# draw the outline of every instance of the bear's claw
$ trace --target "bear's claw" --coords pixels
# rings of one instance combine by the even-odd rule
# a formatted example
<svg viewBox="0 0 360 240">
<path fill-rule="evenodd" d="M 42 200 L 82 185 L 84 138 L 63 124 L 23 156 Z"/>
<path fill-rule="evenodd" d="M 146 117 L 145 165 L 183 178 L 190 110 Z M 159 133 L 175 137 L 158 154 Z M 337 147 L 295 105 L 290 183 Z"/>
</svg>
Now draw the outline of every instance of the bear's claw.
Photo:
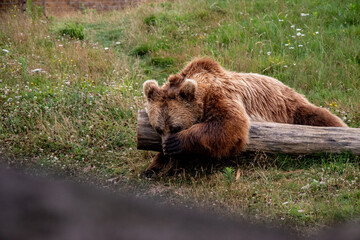
<svg viewBox="0 0 360 240">
<path fill-rule="evenodd" d="M 168 138 L 165 141 L 162 145 L 164 154 L 166 156 L 172 156 L 177 155 L 183 153 L 183 151 L 181 147 L 180 141 L 177 135 L 175 134 L 173 135 L 172 135 Z"/>
<path fill-rule="evenodd" d="M 145 178 L 150 179 L 155 176 L 156 176 L 156 175 L 155 171 L 151 170 L 146 170 L 144 171 L 140 174 L 141 179 L 142 178 Z"/>
</svg>

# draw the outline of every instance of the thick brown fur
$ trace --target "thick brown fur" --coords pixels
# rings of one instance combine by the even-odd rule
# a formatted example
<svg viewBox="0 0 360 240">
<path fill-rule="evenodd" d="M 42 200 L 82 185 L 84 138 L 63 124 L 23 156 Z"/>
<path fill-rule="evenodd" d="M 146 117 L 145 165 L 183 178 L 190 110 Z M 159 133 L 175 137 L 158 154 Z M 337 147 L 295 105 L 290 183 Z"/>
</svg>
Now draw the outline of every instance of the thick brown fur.
<svg viewBox="0 0 360 240">
<path fill-rule="evenodd" d="M 165 156 L 175 156 L 180 153 L 190 153 L 206 155 L 211 157 L 220 158 L 239 153 L 246 145 L 250 125 L 250 121 L 264 121 L 293 124 L 335 127 L 347 127 L 340 119 L 325 109 L 317 107 L 309 102 L 305 97 L 272 77 L 251 73 L 238 73 L 225 70 L 216 62 L 207 58 L 200 58 L 192 61 L 179 73 L 169 77 L 168 81 L 160 88 L 155 80 L 150 80 L 144 83 L 144 93 L 147 100 L 146 105 L 151 125 L 162 136 L 163 144 L 163 150 L 146 171 L 152 170 L 152 166 L 156 166 L 157 171 Z"/>
</svg>

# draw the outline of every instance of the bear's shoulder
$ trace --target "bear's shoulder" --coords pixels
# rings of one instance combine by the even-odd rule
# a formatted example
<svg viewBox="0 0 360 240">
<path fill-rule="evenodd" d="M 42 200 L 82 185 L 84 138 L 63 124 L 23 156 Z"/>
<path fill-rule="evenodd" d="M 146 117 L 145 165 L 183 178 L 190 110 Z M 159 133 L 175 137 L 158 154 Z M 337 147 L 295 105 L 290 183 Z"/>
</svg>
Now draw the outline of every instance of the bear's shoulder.
<svg viewBox="0 0 360 240">
<path fill-rule="evenodd" d="M 206 72 L 219 76 L 224 75 L 225 71 L 218 62 L 215 61 L 209 58 L 197 58 L 192 61 L 186 65 L 186 67 L 181 71 L 181 75 L 184 77 L 190 78 L 195 74 L 199 73 Z"/>
</svg>

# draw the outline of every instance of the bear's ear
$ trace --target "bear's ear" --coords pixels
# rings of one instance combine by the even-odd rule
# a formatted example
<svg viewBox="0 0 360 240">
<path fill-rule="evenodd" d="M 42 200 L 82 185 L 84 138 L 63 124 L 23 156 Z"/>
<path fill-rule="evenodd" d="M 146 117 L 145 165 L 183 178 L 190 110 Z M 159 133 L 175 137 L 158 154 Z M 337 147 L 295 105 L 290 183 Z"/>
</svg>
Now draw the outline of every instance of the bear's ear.
<svg viewBox="0 0 360 240">
<path fill-rule="evenodd" d="M 148 101 L 155 100 L 160 96 L 160 92 L 159 87 L 157 81 L 153 80 L 148 80 L 144 82 L 143 86 L 143 90 L 144 94 Z"/>
<path fill-rule="evenodd" d="M 195 94 L 197 89 L 197 83 L 195 80 L 191 79 L 185 79 L 185 80 L 182 84 L 181 88 L 180 89 L 180 96 L 184 99 L 190 101 L 191 101 L 195 98 Z"/>
</svg>

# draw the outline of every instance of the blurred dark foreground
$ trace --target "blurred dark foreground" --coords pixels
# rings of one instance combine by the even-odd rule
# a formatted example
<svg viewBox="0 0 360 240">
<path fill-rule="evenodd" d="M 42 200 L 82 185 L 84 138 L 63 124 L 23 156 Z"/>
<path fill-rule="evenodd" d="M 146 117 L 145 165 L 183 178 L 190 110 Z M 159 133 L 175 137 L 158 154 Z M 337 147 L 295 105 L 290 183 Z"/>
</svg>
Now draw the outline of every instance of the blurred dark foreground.
<svg viewBox="0 0 360 240">
<path fill-rule="evenodd" d="M 153 200 L 147 201 L 135 198 L 126 194 L 115 194 L 72 183 L 45 178 L 29 176 L 8 169 L 0 168 L 0 240 L 6 240 L 25 239 L 29 240 L 56 239 L 76 240 L 129 239 L 144 239 L 148 240 L 155 239 L 159 240 L 166 239 L 244 239 L 248 240 L 257 239 L 299 239 L 285 231 L 272 229 L 267 226 L 250 224 L 242 220 L 224 219 L 199 211 L 181 210 L 158 204 Z M 329 232 L 314 239 L 355 239 L 360 239 L 360 230 L 359 226 L 347 226 Z"/>
</svg>

